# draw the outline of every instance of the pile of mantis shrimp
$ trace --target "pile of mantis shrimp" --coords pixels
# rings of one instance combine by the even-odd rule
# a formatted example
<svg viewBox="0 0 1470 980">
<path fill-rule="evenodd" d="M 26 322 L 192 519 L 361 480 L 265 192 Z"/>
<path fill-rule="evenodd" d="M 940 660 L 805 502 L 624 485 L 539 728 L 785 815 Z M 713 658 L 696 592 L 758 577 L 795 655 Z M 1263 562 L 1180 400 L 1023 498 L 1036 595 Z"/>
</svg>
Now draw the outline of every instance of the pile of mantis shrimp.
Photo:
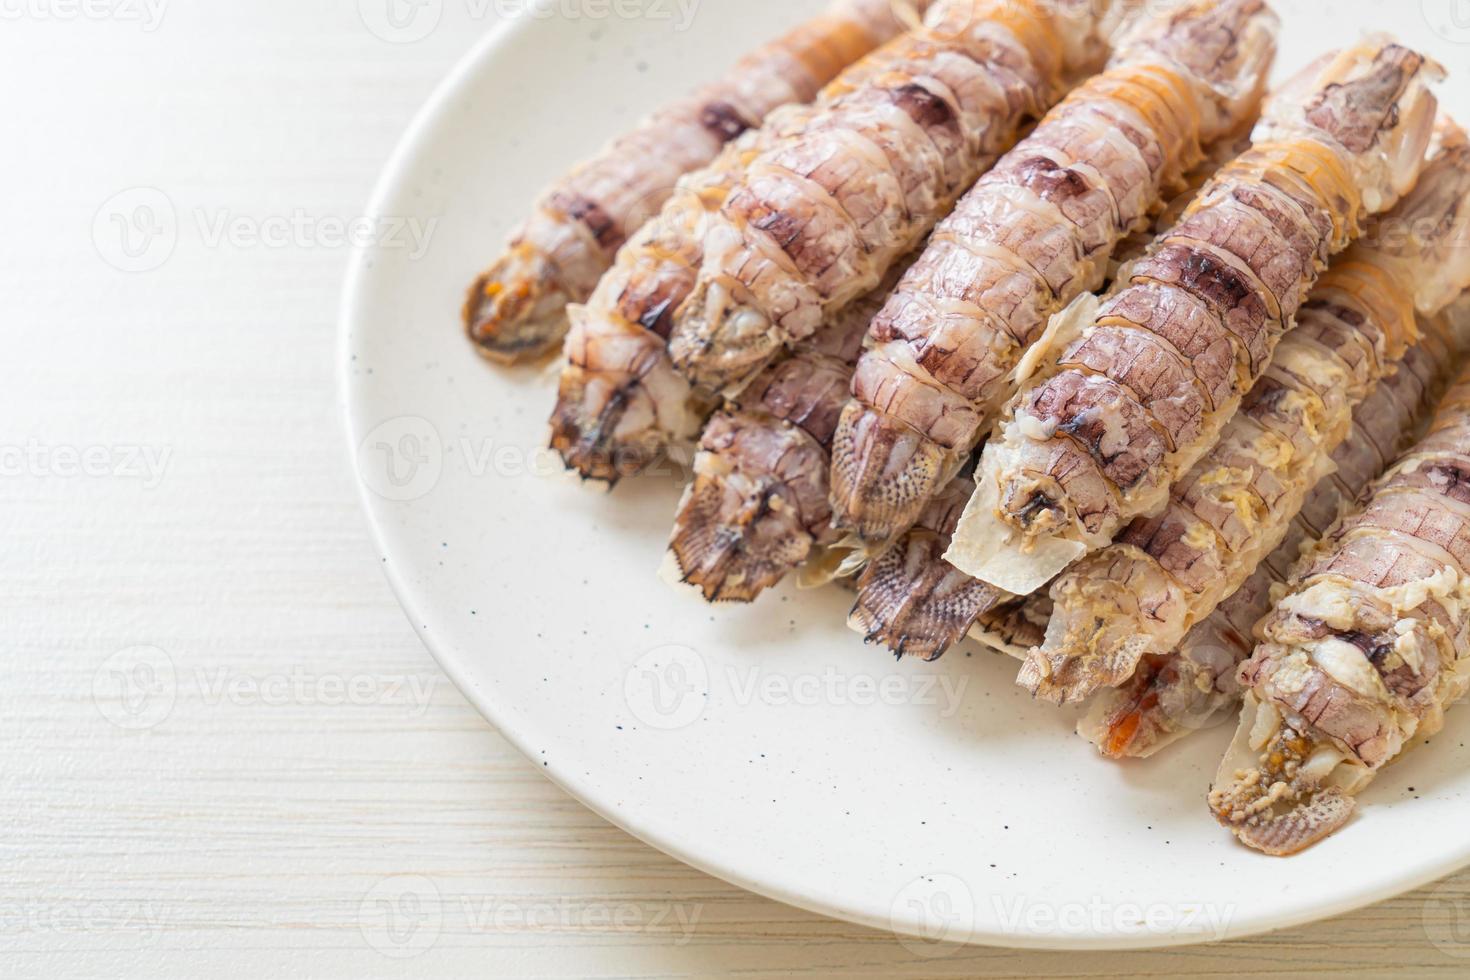
<svg viewBox="0 0 1470 980">
<path fill-rule="evenodd" d="M 679 447 L 697 446 L 670 540 L 671 567 L 710 602 L 750 602 L 789 575 L 808 585 L 841 580 L 857 593 L 849 625 L 899 656 L 933 660 L 969 637 L 1020 660 L 1017 683 L 1048 703 L 1086 703 L 1078 731 L 1109 758 L 1147 757 L 1233 712 L 1242 720 L 1207 798 L 1211 813 L 1248 847 L 1287 856 L 1323 839 L 1352 819 L 1356 795 L 1382 767 L 1443 726 L 1444 711 L 1470 688 L 1470 372 L 1454 377 L 1470 327 L 1470 142 L 1431 92 L 1444 70 L 1382 34 L 1324 55 L 1269 91 L 1280 22 L 1264 0 L 837 0 L 826 12 L 744 58 L 722 78 L 662 110 L 553 185 L 468 295 L 463 324 L 479 353 L 507 365 L 563 353 L 550 439 L 570 470 L 610 486 L 649 469 Z"/>
</svg>

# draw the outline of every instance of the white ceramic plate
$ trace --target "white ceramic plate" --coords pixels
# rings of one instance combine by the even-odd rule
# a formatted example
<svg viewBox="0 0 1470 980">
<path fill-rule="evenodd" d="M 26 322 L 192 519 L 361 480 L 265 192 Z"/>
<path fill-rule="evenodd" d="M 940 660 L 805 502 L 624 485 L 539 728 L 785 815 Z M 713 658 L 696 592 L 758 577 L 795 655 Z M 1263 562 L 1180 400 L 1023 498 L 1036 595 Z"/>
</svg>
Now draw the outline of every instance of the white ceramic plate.
<svg viewBox="0 0 1470 980">
<path fill-rule="evenodd" d="M 1014 664 L 978 651 L 953 653 L 936 665 L 898 664 L 845 629 L 846 595 L 782 590 L 752 608 L 710 608 L 656 578 L 678 490 L 672 477 L 643 480 L 603 496 L 565 477 L 544 447 L 555 382 L 544 370 L 503 372 L 483 364 L 461 337 L 456 314 L 463 290 L 543 183 L 676 91 L 684 90 L 816 5 L 814 0 L 705 0 L 687 30 L 655 16 L 628 20 L 525 17 L 494 33 L 454 72 L 416 121 L 386 171 L 371 211 L 388 223 L 432 230 L 426 252 L 405 232 L 357 255 L 345 298 L 342 357 L 349 435 L 386 570 L 421 636 L 468 698 L 555 781 L 611 821 L 686 862 L 759 893 L 818 912 L 906 934 L 917 953 L 943 954 L 937 939 L 1042 948 L 1146 947 L 1240 936 L 1344 912 L 1425 883 L 1470 862 L 1470 710 L 1454 718 L 1449 731 L 1384 774 L 1364 797 L 1361 815 L 1333 840 L 1286 862 L 1241 849 L 1208 816 L 1202 798 L 1229 732 L 1221 727 L 1145 765 L 1107 763 L 1072 733 L 1072 721 L 1013 687 Z M 1390 27 L 1467 77 L 1470 27 L 1455 28 L 1452 0 L 1414 0 L 1393 15 L 1374 1 L 1280 2 L 1286 21 L 1280 74 L 1371 26 Z M 651 0 L 634 7 L 651 12 L 678 8 Z"/>
</svg>

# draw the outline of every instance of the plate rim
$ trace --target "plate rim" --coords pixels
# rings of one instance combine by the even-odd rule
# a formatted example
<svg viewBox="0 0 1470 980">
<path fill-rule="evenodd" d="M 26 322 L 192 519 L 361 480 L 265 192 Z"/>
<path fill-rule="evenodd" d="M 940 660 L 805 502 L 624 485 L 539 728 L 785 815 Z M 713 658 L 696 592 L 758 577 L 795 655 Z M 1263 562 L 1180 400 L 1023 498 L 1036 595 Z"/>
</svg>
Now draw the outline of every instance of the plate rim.
<svg viewBox="0 0 1470 980">
<path fill-rule="evenodd" d="M 1391 882 L 1344 890 L 1337 898 L 1305 904 L 1289 914 L 1264 922 L 1261 913 L 1233 916 L 1217 937 L 1188 933 L 1039 933 L 988 930 L 976 925 L 951 945 L 956 952 L 966 946 L 1055 952 L 1144 951 L 1231 942 L 1318 922 L 1389 901 L 1470 866 L 1469 851 L 1401 869 Z M 652 848 L 699 871 L 769 900 L 897 937 L 933 943 L 918 921 L 874 914 L 862 908 L 746 876 L 740 870 L 646 827 L 609 798 L 600 798 L 594 781 L 580 779 L 569 766 L 565 771 L 541 768 L 542 775 L 592 812 Z M 494 26 L 457 60 L 412 117 L 377 176 L 364 213 L 370 221 L 385 215 L 389 201 L 406 180 L 416 151 L 438 125 L 456 96 L 503 49 L 526 38 L 540 22 L 524 10 Z M 362 298 L 375 245 L 365 244 L 351 248 L 339 301 L 335 370 L 339 417 L 352 479 L 373 543 L 381 555 L 391 556 L 392 548 L 374 496 L 357 470 L 358 444 L 372 424 L 361 416 L 352 371 L 352 336 L 364 308 Z M 435 632 L 414 629 L 421 643 L 470 705 L 531 764 L 538 758 L 532 739 L 514 721 L 515 713 L 499 706 L 493 692 L 470 680 L 469 669 Z M 390 559 L 379 565 L 409 623 L 423 622 L 417 592 Z"/>
</svg>

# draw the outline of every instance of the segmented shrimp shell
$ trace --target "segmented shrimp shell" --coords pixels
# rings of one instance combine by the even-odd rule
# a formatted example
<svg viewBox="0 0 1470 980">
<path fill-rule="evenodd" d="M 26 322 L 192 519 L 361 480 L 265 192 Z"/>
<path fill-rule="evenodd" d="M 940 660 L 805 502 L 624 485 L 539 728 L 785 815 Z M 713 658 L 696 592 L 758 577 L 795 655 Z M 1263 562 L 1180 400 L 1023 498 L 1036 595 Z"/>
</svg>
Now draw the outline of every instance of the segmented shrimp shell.
<svg viewBox="0 0 1470 980">
<path fill-rule="evenodd" d="M 825 13 L 744 57 L 724 77 L 658 112 L 555 183 L 538 199 L 530 217 L 511 237 L 504 251 L 470 287 L 461 316 L 467 333 L 483 356 L 504 364 L 537 358 L 559 344 L 567 331 L 567 304 L 584 303 L 627 239 L 669 199 L 679 176 L 711 163 L 725 143 L 760 123 L 781 104 L 809 101 L 842 70 L 903 29 L 895 0 L 839 0 Z M 928 0 L 914 0 L 921 10 Z"/>
<path fill-rule="evenodd" d="M 1350 431 L 1353 411 L 1394 368 L 1417 337 L 1415 293 L 1429 301 L 1470 288 L 1470 262 L 1442 260 L 1450 244 L 1470 240 L 1470 147 L 1461 142 L 1435 156 L 1414 191 L 1370 229 L 1362 242 L 1333 262 L 1275 352 L 1272 362 L 1210 451 L 1175 486 L 1161 515 L 1134 521 L 1113 544 L 1070 566 L 1050 588 L 1055 610 L 1045 644 L 1029 657 L 1019 682 L 1048 700 L 1076 701 L 1127 681 L 1144 655 L 1165 655 L 1241 585 L 1288 533 L 1309 492 L 1332 468 L 1334 453 Z M 1187 382 L 1182 364 L 1172 374 L 1148 373 L 1134 333 L 1097 329 L 1073 344 L 1060 363 L 1112 364 L 1111 374 L 1130 389 L 1147 394 L 1176 442 L 1188 441 L 1201 421 L 1183 390 Z M 1432 317 L 1438 308 L 1416 311 Z"/>
<path fill-rule="evenodd" d="M 1270 612 L 1272 588 L 1283 585 L 1303 548 L 1315 543 L 1375 479 L 1412 443 L 1450 378 L 1459 342 L 1449 338 L 1465 331 L 1463 323 L 1452 331 L 1448 314 L 1421 321 L 1421 340 L 1355 412 L 1353 431 L 1333 455 L 1334 472 L 1313 490 L 1282 543 L 1265 559 L 1248 580 L 1184 638 L 1175 651 L 1164 655 L 1147 654 L 1130 680 L 1120 688 L 1100 692 L 1079 724 L 1079 732 L 1110 758 L 1148 757 L 1193 732 L 1212 727 L 1239 704 L 1242 693 L 1235 671 L 1254 651 L 1254 626 Z M 1470 322 L 1470 308 L 1455 319 Z"/>
<path fill-rule="evenodd" d="M 1243 722 L 1208 799 L 1211 810 L 1242 842 L 1272 854 L 1291 854 L 1321 839 L 1344 823 L 1352 807 L 1339 801 L 1361 789 L 1413 739 L 1440 730 L 1445 710 L 1470 689 L 1470 464 L 1470 374 L 1466 372 L 1439 408 L 1430 431 L 1378 482 L 1361 507 L 1344 519 L 1295 569 L 1288 590 L 1259 629 L 1262 641 L 1238 675 L 1247 692 Z"/>
<path fill-rule="evenodd" d="M 1252 149 L 1225 168 L 1147 256 L 1125 271 L 1121 287 L 1100 309 L 1079 303 L 1058 319 L 1023 374 L 1026 378 L 985 451 L 976 492 L 948 556 L 954 564 L 985 581 L 1021 595 L 1039 587 L 1083 555 L 1105 546 L 1133 519 L 1161 511 L 1171 487 L 1214 444 L 1244 396 L 1269 366 L 1274 349 L 1330 258 L 1358 236 L 1367 217 L 1390 208 L 1417 179 L 1433 127 L 1436 100 L 1427 86 L 1442 73 L 1422 56 L 1384 39 L 1372 39 L 1318 65 L 1269 101 Z M 1103 344 L 1114 349 L 1106 363 L 1093 356 Z"/>
<path fill-rule="evenodd" d="M 896 280 L 899 268 L 873 295 L 845 310 L 832 325 L 767 368 L 739 392 L 707 423 L 694 464 L 694 478 L 681 501 L 669 547 L 682 582 L 698 587 L 708 601 L 751 602 L 838 537 L 830 523 L 827 478 L 831 440 L 868 323 Z"/>
<path fill-rule="evenodd" d="M 1051 600 L 1043 591 L 1027 597 L 1012 597 L 957 570 L 942 557 L 975 484 L 969 476 L 959 476 L 930 500 L 915 525 L 878 550 L 856 585 L 858 597 L 848 623 L 871 642 L 881 643 L 896 653 L 934 660 L 968 635 L 987 646 L 1021 659 L 1042 641 L 1051 615 Z M 1172 226 L 1217 169 L 1250 145 L 1238 132 L 1209 147 L 1204 160 L 1186 178 L 1187 189 L 1168 203 L 1150 228 L 1120 245 L 1119 257 L 1137 258 L 1157 231 Z M 847 562 L 859 562 L 872 552 L 849 538 L 841 546 L 856 553 Z"/>
<path fill-rule="evenodd" d="M 976 147 L 1008 147 L 1039 99 L 1057 97 L 1059 63 L 1083 64 L 1095 59 L 1119 1 L 1065 0 L 943 0 L 930 8 L 926 26 L 895 39 L 843 72 L 812 106 L 785 106 L 729 147 L 707 170 L 686 177 L 663 211 L 625 247 L 584 308 L 572 307 L 566 371 L 553 421 L 553 443 L 568 465 L 586 477 L 613 483 L 652 464 L 676 441 L 693 437 L 716 398 L 694 391 L 670 358 L 666 343 L 707 265 L 707 249 L 729 238 L 731 201 L 749 201 L 754 178 L 764 188 L 783 181 L 811 197 L 823 180 L 843 185 L 845 173 L 869 174 L 851 187 L 877 187 L 888 209 L 921 205 L 936 221 L 950 202 L 938 200 L 936 186 L 972 181 L 992 158 Z M 850 301 L 877 286 L 883 273 L 904 249 L 896 249 L 870 281 L 853 280 Z M 799 177 L 801 156 L 816 146 L 825 148 L 821 172 Z M 878 131 L 864 135 L 849 130 L 863 119 L 877 119 Z M 777 201 L 758 225 L 783 220 Z M 817 309 L 812 329 L 842 308 Z M 927 229 L 920 214 L 909 250 Z M 1065 32 L 1052 32 L 1050 16 L 1067 23 Z M 770 359 L 761 358 L 741 378 L 746 380 Z M 898 172 L 912 191 L 897 195 Z M 1058 54 L 1057 41 L 1071 54 Z"/>
<path fill-rule="evenodd" d="M 1115 4 L 1045 0 L 937 0 L 924 28 L 886 46 L 869 59 L 881 68 L 859 85 L 840 78 L 797 129 L 753 159 L 708 227 L 698 281 L 678 314 L 669 349 L 679 370 L 696 387 L 713 393 L 736 388 L 786 346 L 810 336 L 833 314 L 876 287 L 895 260 L 914 249 L 963 192 L 1015 142 L 1026 122 L 1040 117 L 1063 93 L 1069 76 L 1097 69 L 1104 55 Z"/>
<path fill-rule="evenodd" d="M 936 230 L 921 260 L 903 281 L 872 326 L 873 349 L 861 361 L 833 454 L 833 504 L 838 524 L 869 542 L 886 542 L 914 522 L 924 506 L 969 457 L 996 410 L 1014 393 L 1016 365 L 1053 315 L 1077 296 L 1101 287 L 1116 249 L 1143 227 L 1208 144 L 1255 118 L 1275 49 L 1276 19 L 1261 0 L 1189 3 L 1137 28 L 1104 73 L 1078 88 L 971 190 Z"/>
</svg>

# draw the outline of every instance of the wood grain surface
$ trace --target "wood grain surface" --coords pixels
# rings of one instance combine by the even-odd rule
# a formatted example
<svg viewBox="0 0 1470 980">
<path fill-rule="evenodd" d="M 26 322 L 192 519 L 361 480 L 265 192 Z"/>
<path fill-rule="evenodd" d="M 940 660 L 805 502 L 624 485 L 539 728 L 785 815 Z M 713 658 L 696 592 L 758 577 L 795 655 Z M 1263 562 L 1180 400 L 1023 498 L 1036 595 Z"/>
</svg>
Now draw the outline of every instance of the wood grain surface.
<svg viewBox="0 0 1470 980">
<path fill-rule="evenodd" d="M 426 654 L 391 596 L 358 509 L 336 402 L 334 322 L 347 253 L 329 229 L 360 214 L 381 165 L 412 114 L 454 61 L 493 25 L 495 4 L 446 1 L 437 27 L 415 43 L 387 43 L 368 28 L 374 1 L 27 0 L 0 6 L 6 228 L 0 242 L 6 344 L 0 362 L 0 733 L 0 975 L 8 977 L 774 976 L 1249 976 L 1267 974 L 1465 975 L 1470 969 L 1470 874 L 1338 920 L 1243 942 L 1146 954 L 1042 954 L 982 949 L 929 949 L 781 906 L 685 868 L 606 824 L 550 784 L 468 707 Z M 152 212 L 142 205 L 163 200 L 179 220 L 170 255 L 137 246 Z"/>
</svg>

